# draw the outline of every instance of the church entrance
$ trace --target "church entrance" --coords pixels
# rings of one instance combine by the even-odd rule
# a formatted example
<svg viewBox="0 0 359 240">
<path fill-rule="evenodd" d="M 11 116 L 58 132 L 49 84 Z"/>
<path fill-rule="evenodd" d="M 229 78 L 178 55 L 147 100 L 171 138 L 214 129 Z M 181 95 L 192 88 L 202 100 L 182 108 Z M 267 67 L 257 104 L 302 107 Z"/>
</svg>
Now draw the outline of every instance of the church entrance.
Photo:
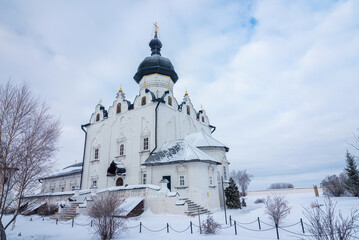
<svg viewBox="0 0 359 240">
<path fill-rule="evenodd" d="M 123 186 L 123 182 L 124 183 L 122 178 L 120 176 L 116 181 L 116 186 Z"/>
<path fill-rule="evenodd" d="M 171 192 L 171 176 L 163 176 L 163 180 L 164 179 L 168 180 L 167 187 Z"/>
</svg>

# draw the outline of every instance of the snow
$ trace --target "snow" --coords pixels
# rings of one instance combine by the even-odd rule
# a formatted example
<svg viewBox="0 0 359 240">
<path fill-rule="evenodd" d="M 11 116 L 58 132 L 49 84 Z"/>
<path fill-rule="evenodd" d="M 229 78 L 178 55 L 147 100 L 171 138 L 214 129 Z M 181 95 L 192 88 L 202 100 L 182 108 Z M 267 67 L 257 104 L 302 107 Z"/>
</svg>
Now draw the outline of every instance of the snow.
<svg viewBox="0 0 359 240">
<path fill-rule="evenodd" d="M 193 160 L 208 161 L 219 163 L 219 162 L 196 147 L 190 144 L 184 140 L 180 140 L 178 141 L 174 141 L 168 142 L 164 144 L 159 152 L 154 153 L 150 156 L 148 158 L 143 165 L 150 164 L 161 164 L 182 161 L 189 161 Z"/>
<path fill-rule="evenodd" d="M 226 146 L 212 137 L 208 135 L 203 132 L 196 132 L 198 133 L 193 133 L 188 135 L 183 139 L 188 142 L 188 143 L 197 147 L 226 147 Z"/>
<path fill-rule="evenodd" d="M 128 190 L 143 189 L 147 188 L 155 190 L 157 190 L 157 191 L 161 189 L 159 186 L 150 184 L 147 184 L 143 185 L 137 185 L 119 186 L 107 188 L 97 192 L 98 193 L 109 191 L 111 192 L 115 191 Z"/>
<path fill-rule="evenodd" d="M 276 234 L 275 229 L 267 231 L 258 231 L 258 227 L 257 218 L 260 217 L 262 230 L 270 229 L 272 225 L 271 221 L 265 214 L 264 204 L 254 204 L 254 201 L 259 198 L 264 198 L 268 195 L 263 195 L 246 196 L 247 207 L 241 210 L 227 210 L 227 216 L 237 221 L 240 226 L 237 227 L 238 237 L 234 233 L 234 227 L 229 225 L 225 225 L 223 210 L 217 210 L 213 211 L 213 218 L 222 225 L 223 229 L 216 235 L 212 235 L 208 236 L 199 234 L 198 223 L 198 217 L 191 217 L 184 215 L 175 215 L 165 214 L 157 215 L 153 214 L 149 211 L 145 211 L 141 216 L 129 219 L 127 223 L 129 229 L 115 239 L 126 239 L 130 240 L 141 239 L 170 239 L 174 240 L 191 239 L 214 239 L 229 240 L 235 239 L 256 240 L 261 239 L 276 240 Z M 71 226 L 71 221 L 65 222 L 60 222 L 56 226 L 56 221 L 48 217 L 44 218 L 34 215 L 35 216 L 20 216 L 17 220 L 15 230 L 6 230 L 10 239 L 34 239 L 52 239 L 56 240 L 65 239 L 100 239 L 94 235 L 94 230 L 89 226 L 90 220 L 88 217 L 81 215 L 75 218 L 74 227 Z M 316 198 L 313 193 L 295 193 L 286 195 L 290 207 L 292 207 L 291 214 L 283 221 L 282 226 L 295 225 L 291 227 L 287 227 L 279 230 L 280 240 L 287 240 L 298 239 L 299 235 L 295 235 L 301 233 L 300 218 L 307 222 L 303 214 L 304 208 L 310 208 L 312 202 L 318 201 L 321 205 L 325 199 L 322 197 Z M 341 210 L 342 214 L 345 216 L 349 214 L 352 208 L 358 208 L 359 204 L 359 199 L 352 197 L 332 198 L 332 200 L 337 203 L 337 210 Z M 189 227 L 190 220 L 193 224 L 193 235 L 188 228 L 184 233 L 178 233 L 173 230 L 182 231 Z M 142 233 L 139 233 L 139 227 L 140 221 L 142 224 Z M 171 227 L 168 234 L 166 230 L 167 223 Z M 158 232 L 152 232 L 146 229 L 155 230 L 164 229 Z M 201 215 L 201 220 L 204 220 L 207 216 Z M 4 216 L 8 220 L 11 216 Z M 359 238 L 359 233 L 355 236 Z M 33 221 L 29 221 L 32 217 Z M 21 236 L 17 235 L 21 232 Z"/>
<path fill-rule="evenodd" d="M 128 215 L 143 199 L 144 201 L 144 198 L 142 197 L 128 197 L 130 198 L 126 198 L 125 200 L 119 207 L 121 210 L 121 214 L 120 212 L 119 216 L 123 216 L 123 217 Z"/>
</svg>

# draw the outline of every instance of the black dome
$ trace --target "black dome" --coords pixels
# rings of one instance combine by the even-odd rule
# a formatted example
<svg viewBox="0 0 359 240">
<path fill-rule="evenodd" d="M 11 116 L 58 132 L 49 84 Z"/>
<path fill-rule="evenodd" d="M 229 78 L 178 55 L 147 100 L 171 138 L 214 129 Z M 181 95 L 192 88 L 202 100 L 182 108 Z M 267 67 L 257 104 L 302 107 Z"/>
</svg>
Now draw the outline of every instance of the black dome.
<svg viewBox="0 0 359 240">
<path fill-rule="evenodd" d="M 167 58 L 161 56 L 160 52 L 162 45 L 161 41 L 157 38 L 157 34 L 156 32 L 154 38 L 150 41 L 149 45 L 151 48 L 152 53 L 151 56 L 147 57 L 142 61 L 137 70 L 137 72 L 134 77 L 134 78 L 138 84 L 140 80 L 141 80 L 143 76 L 156 73 L 165 75 L 170 77 L 175 84 L 178 79 L 178 77 L 170 60 Z"/>
</svg>

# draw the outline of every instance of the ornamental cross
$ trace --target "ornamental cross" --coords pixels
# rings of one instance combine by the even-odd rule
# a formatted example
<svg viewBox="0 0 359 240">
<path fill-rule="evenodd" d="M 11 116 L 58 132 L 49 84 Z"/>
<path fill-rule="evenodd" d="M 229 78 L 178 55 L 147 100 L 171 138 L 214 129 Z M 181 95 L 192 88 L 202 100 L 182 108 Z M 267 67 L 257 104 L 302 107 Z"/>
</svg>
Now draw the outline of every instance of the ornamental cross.
<svg viewBox="0 0 359 240">
<path fill-rule="evenodd" d="M 155 28 L 155 33 L 157 33 L 159 28 L 157 24 L 157 22 L 154 22 L 153 24 Z"/>
</svg>

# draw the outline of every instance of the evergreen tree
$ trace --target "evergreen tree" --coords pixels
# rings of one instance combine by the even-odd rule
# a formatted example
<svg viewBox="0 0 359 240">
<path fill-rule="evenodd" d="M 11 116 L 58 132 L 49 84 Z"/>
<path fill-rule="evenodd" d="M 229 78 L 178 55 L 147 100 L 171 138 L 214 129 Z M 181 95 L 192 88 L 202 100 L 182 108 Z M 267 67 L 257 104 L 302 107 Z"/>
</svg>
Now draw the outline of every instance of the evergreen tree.
<svg viewBox="0 0 359 240">
<path fill-rule="evenodd" d="M 358 171 L 356 162 L 353 156 L 347 151 L 346 154 L 346 167 L 344 170 L 345 174 L 347 175 L 347 179 L 345 183 L 345 186 L 348 191 L 354 195 L 354 196 L 359 197 L 359 173 Z"/>
<path fill-rule="evenodd" d="M 231 209 L 241 209 L 240 195 L 239 192 L 238 188 L 236 184 L 232 178 L 230 178 L 229 185 L 225 190 L 226 202 L 227 207 Z"/>
</svg>

